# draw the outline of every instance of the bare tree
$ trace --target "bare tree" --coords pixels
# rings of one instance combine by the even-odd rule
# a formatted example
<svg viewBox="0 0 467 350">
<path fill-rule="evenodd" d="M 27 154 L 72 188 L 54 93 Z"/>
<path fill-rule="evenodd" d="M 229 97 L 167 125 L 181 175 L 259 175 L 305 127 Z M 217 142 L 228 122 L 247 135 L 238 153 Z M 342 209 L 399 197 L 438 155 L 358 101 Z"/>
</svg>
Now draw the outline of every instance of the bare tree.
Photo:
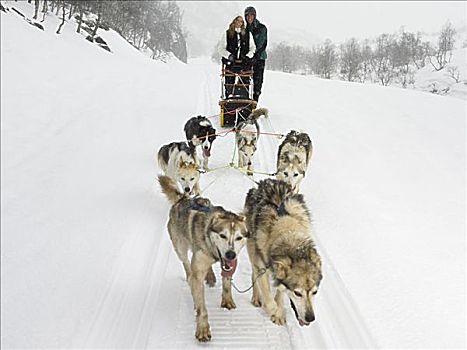
<svg viewBox="0 0 467 350">
<path fill-rule="evenodd" d="M 44 22 L 46 14 L 47 14 L 48 10 L 48 5 L 47 0 L 44 0 L 43 3 L 43 7 L 41 12 L 43 13 L 43 17 L 41 21 L 42 22 Z"/>
<path fill-rule="evenodd" d="M 392 60 L 392 50 L 394 46 L 395 42 L 394 35 L 382 34 L 376 39 L 376 47 L 373 54 L 372 66 L 378 80 L 383 86 L 389 85 L 395 74 L 393 61 Z"/>
<path fill-rule="evenodd" d="M 34 14 L 33 19 L 37 19 L 39 9 L 40 5 L 40 1 L 39 0 L 35 0 L 35 10 Z"/>
<path fill-rule="evenodd" d="M 60 34 L 61 29 L 65 22 L 65 4 L 64 0 L 61 0 L 62 10 L 62 21 L 59 26 L 56 32 L 56 34 Z M 59 6 L 58 7 L 59 9 Z"/>
<path fill-rule="evenodd" d="M 326 79 L 330 79 L 333 72 L 335 72 L 338 63 L 338 59 L 335 46 L 330 39 L 326 39 L 323 45 L 319 47 L 318 52 L 318 73 L 322 77 Z"/>
<path fill-rule="evenodd" d="M 454 79 L 455 83 L 459 83 L 461 79 L 460 78 L 460 73 L 457 66 L 448 66 L 446 70 L 450 78 Z"/>
<path fill-rule="evenodd" d="M 362 84 L 363 83 L 369 78 L 371 78 L 372 65 L 373 51 L 371 47 L 369 39 L 365 39 L 367 40 L 364 40 L 361 46 L 361 54 L 362 60 L 361 69 L 359 72 L 359 80 Z"/>
<path fill-rule="evenodd" d="M 449 20 L 448 20 L 443 27 L 440 34 L 438 41 L 438 47 L 432 51 L 432 55 L 428 58 L 430 62 L 437 72 L 442 69 L 450 62 L 452 55 L 452 51 L 454 47 L 455 37 L 456 32 Z M 436 61 L 433 63 L 433 59 Z"/>
<path fill-rule="evenodd" d="M 356 38 L 351 38 L 344 43 L 340 45 L 340 72 L 342 80 L 350 81 L 354 81 L 358 79 L 360 74 L 359 73 L 362 68 L 363 59 L 362 56 L 360 46 Z"/>
</svg>

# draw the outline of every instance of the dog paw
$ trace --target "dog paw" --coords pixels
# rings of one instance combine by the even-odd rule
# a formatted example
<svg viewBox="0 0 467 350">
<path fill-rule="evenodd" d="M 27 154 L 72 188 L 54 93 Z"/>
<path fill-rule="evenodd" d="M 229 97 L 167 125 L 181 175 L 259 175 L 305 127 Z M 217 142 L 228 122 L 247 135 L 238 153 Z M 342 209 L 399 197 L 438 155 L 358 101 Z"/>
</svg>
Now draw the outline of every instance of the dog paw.
<svg viewBox="0 0 467 350">
<path fill-rule="evenodd" d="M 283 313 L 281 312 L 277 312 L 271 316 L 271 321 L 275 324 L 281 326 L 286 324 L 286 319 Z"/>
<path fill-rule="evenodd" d="M 256 296 L 253 296 L 251 300 L 252 305 L 256 307 L 260 307 L 262 306 L 260 298 Z"/>
<path fill-rule="evenodd" d="M 236 307 L 236 305 L 232 298 L 228 299 L 224 299 L 224 297 L 221 302 L 221 307 L 229 310 L 237 308 Z"/>
<path fill-rule="evenodd" d="M 195 335 L 196 339 L 201 342 L 206 342 L 211 340 L 211 334 L 209 324 L 205 324 L 201 325 L 198 325 L 197 328 Z"/>
<path fill-rule="evenodd" d="M 216 278 L 212 270 L 209 270 L 207 274 L 205 279 L 206 283 L 209 287 L 214 287 L 216 283 Z"/>
</svg>

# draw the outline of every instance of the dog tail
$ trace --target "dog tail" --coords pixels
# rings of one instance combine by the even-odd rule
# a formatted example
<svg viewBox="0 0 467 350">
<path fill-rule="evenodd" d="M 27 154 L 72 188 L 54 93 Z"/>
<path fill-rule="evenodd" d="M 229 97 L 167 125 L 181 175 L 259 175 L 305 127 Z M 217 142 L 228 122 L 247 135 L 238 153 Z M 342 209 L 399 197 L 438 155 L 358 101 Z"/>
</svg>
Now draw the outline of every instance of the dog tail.
<svg viewBox="0 0 467 350">
<path fill-rule="evenodd" d="M 164 193 L 171 204 L 174 204 L 184 196 L 183 193 L 179 192 L 176 182 L 171 178 L 167 176 L 163 175 L 159 175 L 158 178 L 159 183 L 161 187 L 163 193 Z"/>
<path fill-rule="evenodd" d="M 251 113 L 248 118 L 255 120 L 259 119 L 262 115 L 263 116 L 267 118 L 269 116 L 268 113 L 268 109 L 266 108 L 258 108 L 251 112 Z"/>
</svg>

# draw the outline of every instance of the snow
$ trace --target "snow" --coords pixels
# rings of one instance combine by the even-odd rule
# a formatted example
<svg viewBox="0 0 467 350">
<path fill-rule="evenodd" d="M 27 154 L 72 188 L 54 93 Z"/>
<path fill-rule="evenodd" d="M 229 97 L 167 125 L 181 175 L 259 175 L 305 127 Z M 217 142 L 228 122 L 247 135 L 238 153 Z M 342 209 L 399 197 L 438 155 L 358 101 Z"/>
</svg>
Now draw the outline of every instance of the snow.
<svg viewBox="0 0 467 350">
<path fill-rule="evenodd" d="M 108 52 L 84 40 L 71 23 L 64 25 L 62 35 L 56 35 L 55 17 L 47 18 L 45 31 L 38 30 L 12 12 L 1 15 L 1 346 L 8 348 L 198 348 L 194 335 L 194 311 L 182 267 L 174 253 L 166 229 L 169 206 L 155 182 L 158 171 L 155 155 L 161 144 L 183 139 L 183 122 L 197 114 L 208 115 L 218 129 L 219 67 L 206 58 L 193 60 L 187 66 L 173 59 L 166 63 L 149 60 L 111 31 L 101 33 L 114 53 Z M 284 133 L 295 127 L 311 134 L 315 153 L 301 189 L 312 212 L 318 248 L 324 259 L 324 280 L 317 297 L 316 323 L 301 329 L 289 309 L 287 327 L 274 326 L 262 312 L 249 304 L 250 293 L 233 293 L 238 307 L 234 312 L 220 309 L 220 286 L 205 291 L 213 337 L 210 348 L 465 348 L 465 100 L 411 90 L 341 82 L 267 71 L 260 106 L 269 108 L 270 118 L 261 120 L 262 131 Z M 231 210 L 240 211 L 247 191 L 255 183 L 234 169 L 226 168 L 206 174 L 200 179 L 205 196 Z M 262 134 L 254 163 L 257 170 L 273 171 L 279 139 Z M 221 167 L 232 160 L 234 136 L 225 135 L 214 142 L 211 167 Z M 249 263 L 244 250 L 234 279 L 240 289 L 249 287 Z M 24 2 L 2 2 L 31 16 L 32 6 Z"/>
</svg>

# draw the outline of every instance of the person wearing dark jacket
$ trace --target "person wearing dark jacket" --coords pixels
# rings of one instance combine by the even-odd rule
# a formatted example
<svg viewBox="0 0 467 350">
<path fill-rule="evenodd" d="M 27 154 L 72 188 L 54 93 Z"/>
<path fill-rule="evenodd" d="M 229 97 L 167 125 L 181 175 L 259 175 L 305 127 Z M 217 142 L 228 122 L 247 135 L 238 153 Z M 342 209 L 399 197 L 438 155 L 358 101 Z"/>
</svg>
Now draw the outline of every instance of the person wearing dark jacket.
<svg viewBox="0 0 467 350">
<path fill-rule="evenodd" d="M 266 48 L 267 46 L 267 28 L 264 24 L 260 23 L 256 16 L 256 11 L 254 7 L 249 6 L 245 10 L 245 19 L 247 22 L 247 30 L 252 33 L 253 37 L 256 47 L 256 51 L 253 57 L 252 62 L 254 74 L 253 75 L 254 88 L 254 92 L 253 96 L 254 100 L 258 101 L 262 88 L 265 65 L 265 61 L 267 58 Z"/>
<path fill-rule="evenodd" d="M 227 98 L 232 97 L 231 95 L 236 92 L 233 91 L 233 85 L 235 82 L 235 76 L 231 73 L 238 73 L 244 70 L 251 70 L 251 60 L 254 55 L 256 47 L 251 33 L 246 30 L 244 21 L 242 16 L 237 16 L 229 26 L 229 28 L 223 35 L 221 42 L 224 43 L 220 46 L 219 50 L 225 70 L 230 72 L 225 75 L 225 89 Z M 249 77 L 242 77 L 243 84 L 249 84 Z M 240 89 L 242 94 L 248 93 L 248 88 Z"/>
</svg>

